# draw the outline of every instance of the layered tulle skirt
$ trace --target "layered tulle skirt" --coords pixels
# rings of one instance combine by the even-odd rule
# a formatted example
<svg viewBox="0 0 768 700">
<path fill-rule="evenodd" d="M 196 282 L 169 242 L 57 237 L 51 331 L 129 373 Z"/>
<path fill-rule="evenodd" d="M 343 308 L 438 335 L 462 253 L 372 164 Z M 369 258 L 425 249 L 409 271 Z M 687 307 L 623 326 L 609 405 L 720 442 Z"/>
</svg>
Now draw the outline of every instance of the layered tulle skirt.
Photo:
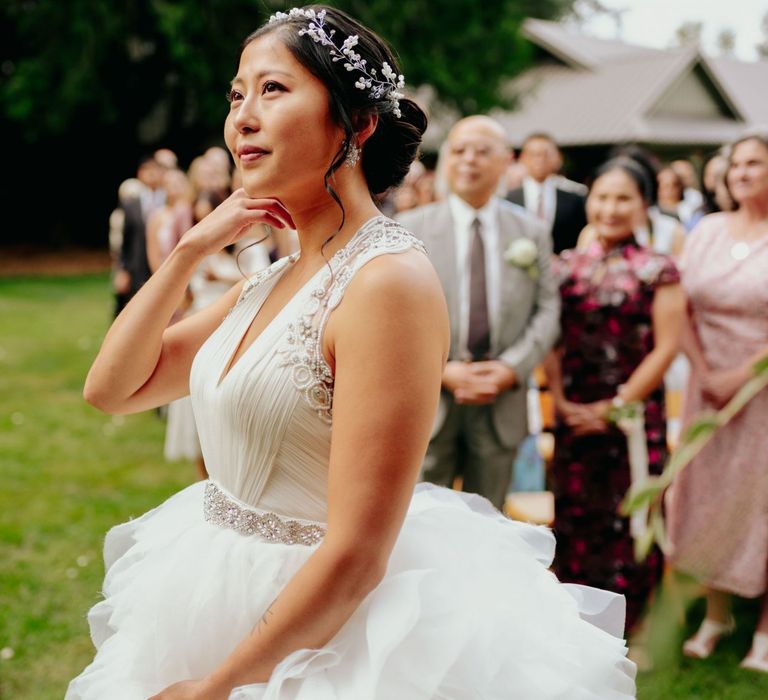
<svg viewBox="0 0 768 700">
<path fill-rule="evenodd" d="M 597 590 L 561 585 L 548 569 L 554 550 L 554 539 L 548 530 L 508 520 L 481 498 L 423 485 L 418 486 L 383 580 L 324 649 L 295 651 L 276 667 L 268 683 L 235 688 L 230 700 L 467 700 L 524 699 L 605 700 L 634 698 L 634 666 L 626 659 L 623 639 L 623 599 Z M 94 660 L 70 685 L 65 700 L 144 700 L 178 680 L 202 677 L 212 671 L 249 632 L 314 549 L 308 546 L 273 543 L 207 522 L 203 517 L 203 482 L 185 489 L 140 518 L 111 529 L 105 543 L 106 575 L 102 600 L 88 614 L 92 638 L 98 651 Z"/>
</svg>

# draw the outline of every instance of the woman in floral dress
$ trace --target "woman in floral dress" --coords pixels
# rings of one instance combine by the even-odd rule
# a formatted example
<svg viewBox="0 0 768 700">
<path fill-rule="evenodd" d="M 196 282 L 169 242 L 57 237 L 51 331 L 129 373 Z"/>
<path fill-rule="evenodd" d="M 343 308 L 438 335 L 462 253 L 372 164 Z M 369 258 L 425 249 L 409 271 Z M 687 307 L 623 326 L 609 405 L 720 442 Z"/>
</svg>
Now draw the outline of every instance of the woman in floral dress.
<svg viewBox="0 0 768 700">
<path fill-rule="evenodd" d="M 556 572 L 560 580 L 601 586 L 627 596 L 627 631 L 632 629 L 662 571 L 662 554 L 655 549 L 643 564 L 635 561 L 629 520 L 617 512 L 631 481 L 626 435 L 606 419 L 610 408 L 637 401 L 644 402 L 649 472 L 660 473 L 666 456 L 665 415 L 662 381 L 665 370 L 677 352 L 684 305 L 677 269 L 669 257 L 638 245 L 633 235 L 633 225 L 646 207 L 649 185 L 641 168 L 627 158 L 607 162 L 598 172 L 587 201 L 587 215 L 598 236 L 585 250 L 566 250 L 555 261 L 562 301 L 560 345 L 548 355 L 546 364 L 558 416 L 554 461 L 550 476 L 555 497 Z"/>
</svg>

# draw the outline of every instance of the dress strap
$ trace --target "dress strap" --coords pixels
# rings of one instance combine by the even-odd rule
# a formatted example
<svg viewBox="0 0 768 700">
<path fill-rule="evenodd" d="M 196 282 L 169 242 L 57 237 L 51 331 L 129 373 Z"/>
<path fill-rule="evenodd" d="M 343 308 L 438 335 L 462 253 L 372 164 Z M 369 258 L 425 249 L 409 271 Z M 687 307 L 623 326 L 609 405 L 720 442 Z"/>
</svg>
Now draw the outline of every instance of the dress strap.
<svg viewBox="0 0 768 700">
<path fill-rule="evenodd" d="M 357 272 L 362 266 L 379 255 L 405 252 L 414 248 L 426 254 L 423 243 L 395 221 L 383 216 L 378 216 L 368 221 L 343 248 L 338 251 L 329 262 L 329 268 L 311 292 L 298 318 L 289 324 L 285 346 L 281 352 L 283 359 L 281 366 L 291 366 L 293 383 L 321 418 L 327 423 L 331 423 L 334 376 L 322 353 L 322 336 L 331 313 L 341 302 L 347 288 Z"/>
</svg>

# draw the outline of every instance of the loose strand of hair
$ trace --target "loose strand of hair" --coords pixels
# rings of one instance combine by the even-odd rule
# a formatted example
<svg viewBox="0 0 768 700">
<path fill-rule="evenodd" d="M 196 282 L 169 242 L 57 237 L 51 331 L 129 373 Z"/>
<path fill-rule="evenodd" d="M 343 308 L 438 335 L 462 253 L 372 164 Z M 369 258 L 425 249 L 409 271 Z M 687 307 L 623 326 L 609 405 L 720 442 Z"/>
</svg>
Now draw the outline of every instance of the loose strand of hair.
<svg viewBox="0 0 768 700">
<path fill-rule="evenodd" d="M 235 257 L 235 261 L 239 272 L 244 279 L 248 279 L 253 273 L 252 271 L 250 276 L 244 272 L 240 264 L 240 257 L 246 250 L 267 240 L 271 234 L 271 230 L 267 230 L 267 224 L 262 224 L 263 230 L 265 231 L 265 235 L 261 238 L 245 246 L 238 251 Z"/>
</svg>

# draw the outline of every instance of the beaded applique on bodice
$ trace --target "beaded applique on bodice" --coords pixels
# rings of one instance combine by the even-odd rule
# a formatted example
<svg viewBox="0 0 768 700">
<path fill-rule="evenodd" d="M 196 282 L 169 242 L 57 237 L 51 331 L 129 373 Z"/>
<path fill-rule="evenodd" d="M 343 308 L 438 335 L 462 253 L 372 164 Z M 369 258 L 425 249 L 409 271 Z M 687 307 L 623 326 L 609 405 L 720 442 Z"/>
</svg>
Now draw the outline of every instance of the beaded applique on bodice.
<svg viewBox="0 0 768 700">
<path fill-rule="evenodd" d="M 370 220 L 313 277 L 275 317 L 222 378 L 223 370 L 276 282 L 297 256 L 281 259 L 249 280 L 230 314 L 199 350 L 192 367 L 190 389 L 204 457 L 211 478 L 241 501 L 275 513 L 318 522 L 325 521 L 327 469 L 329 459 L 334 377 L 322 351 L 322 336 L 331 313 L 337 307 L 356 272 L 369 261 L 382 254 L 403 252 L 414 248 L 424 251 L 422 243 L 393 220 L 380 216 Z"/>
</svg>

